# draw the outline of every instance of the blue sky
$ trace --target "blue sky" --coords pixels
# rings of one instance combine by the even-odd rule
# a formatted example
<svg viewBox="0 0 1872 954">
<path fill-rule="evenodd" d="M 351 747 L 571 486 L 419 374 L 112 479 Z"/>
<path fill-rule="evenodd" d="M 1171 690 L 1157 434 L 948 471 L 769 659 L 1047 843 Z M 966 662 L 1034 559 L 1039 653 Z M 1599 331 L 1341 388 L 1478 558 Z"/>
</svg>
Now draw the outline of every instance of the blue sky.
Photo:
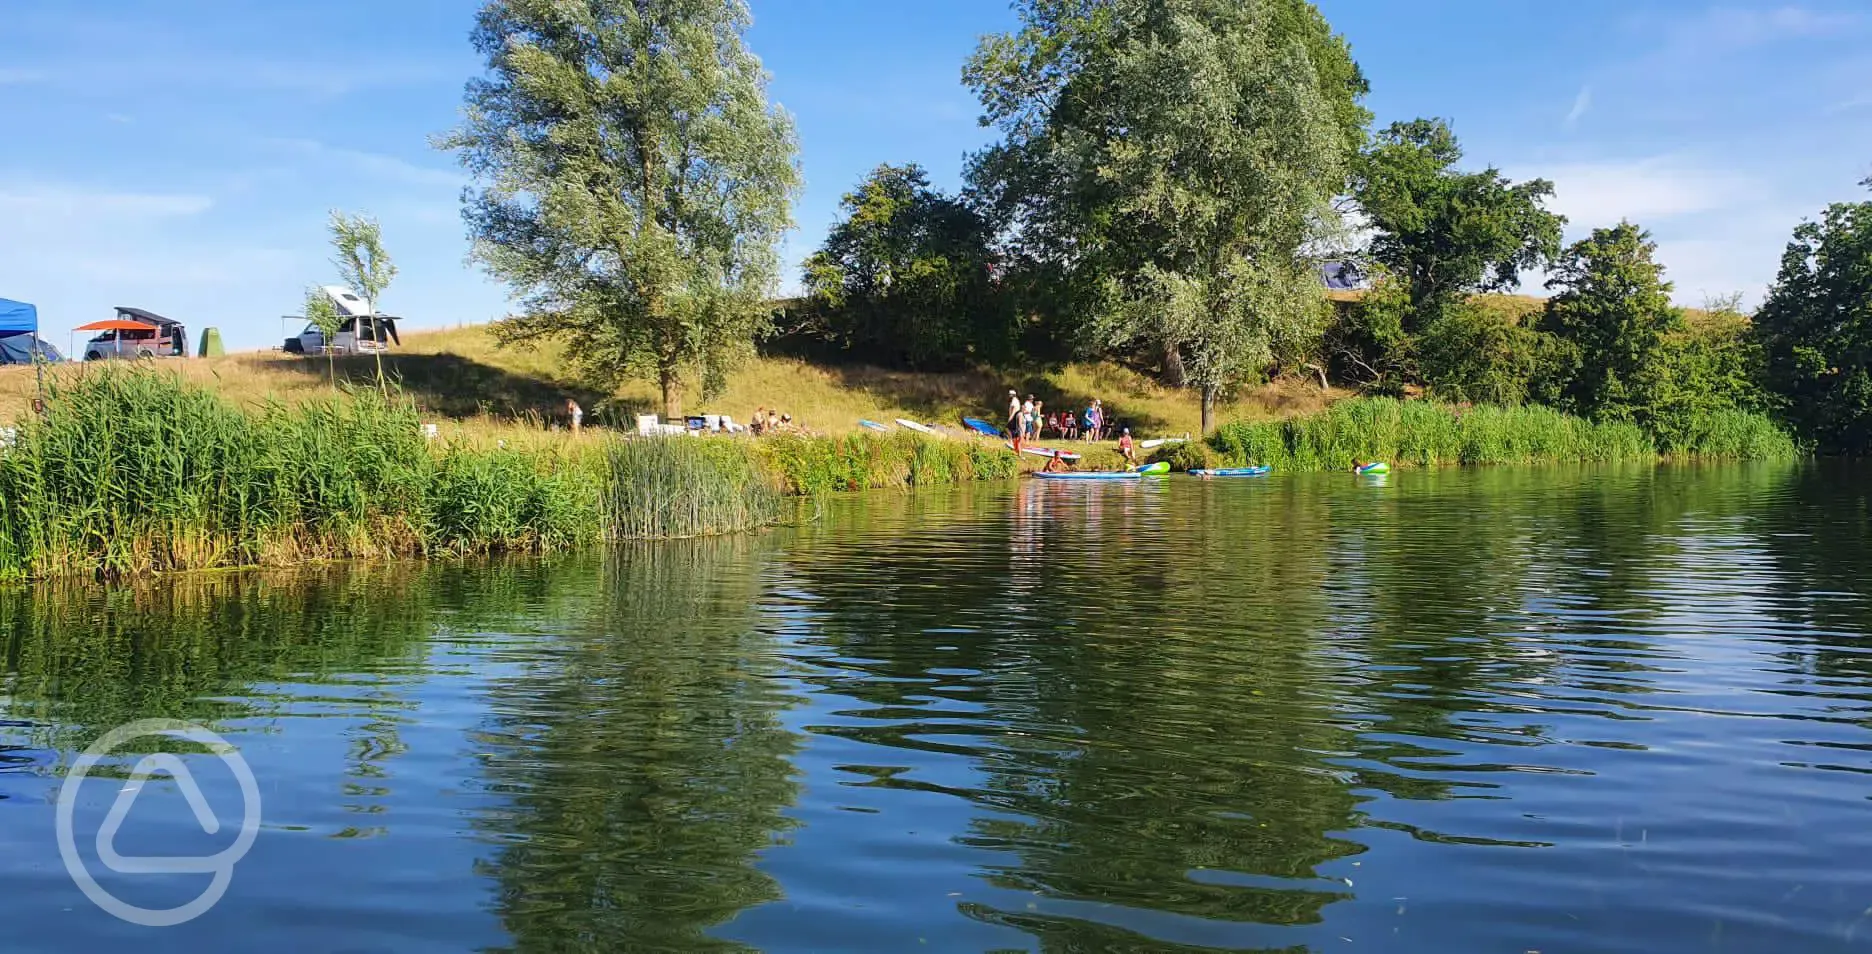
<svg viewBox="0 0 1872 954">
<path fill-rule="evenodd" d="M 463 82 L 481 66 L 466 43 L 476 0 L 253 2 L 246 0 L 0 0 L 0 295 L 38 303 L 47 337 L 63 347 L 68 327 L 108 316 L 112 305 L 135 305 L 222 330 L 231 348 L 273 347 L 305 284 L 331 280 L 322 223 L 332 207 L 378 215 L 402 272 L 383 304 L 418 328 L 482 322 L 507 313 L 506 292 L 468 266 L 457 196 L 464 181 L 449 156 L 430 150 L 427 138 L 454 123 Z M 1795 224 L 1832 202 L 1866 195 L 1855 183 L 1872 173 L 1872 5 L 1834 0 L 1795 4 L 1580 0 L 1566 6 L 1477 0 L 1320 0 L 1374 82 L 1370 104 L 1382 122 L 1430 114 L 1451 119 L 1473 163 L 1555 180 L 1573 234 L 1629 217 L 1655 231 L 1682 303 L 1733 290 L 1758 299 Z M 876 163 L 918 161 L 944 186 L 956 185 L 964 155 L 988 140 L 958 74 L 977 37 L 1014 24 L 1005 0 L 954 0 L 925 4 L 847 0 L 755 0 L 751 45 L 773 74 L 771 95 L 797 119 L 806 184 L 787 251 L 789 278 L 835 217 L 840 196 Z"/>
</svg>

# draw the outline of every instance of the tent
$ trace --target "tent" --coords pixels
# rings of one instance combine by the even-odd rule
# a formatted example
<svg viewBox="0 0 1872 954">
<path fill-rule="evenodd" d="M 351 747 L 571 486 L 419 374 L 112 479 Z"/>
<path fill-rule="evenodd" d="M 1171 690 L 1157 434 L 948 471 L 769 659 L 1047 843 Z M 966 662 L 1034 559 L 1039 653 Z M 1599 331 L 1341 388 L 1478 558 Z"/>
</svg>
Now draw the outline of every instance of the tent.
<svg viewBox="0 0 1872 954">
<path fill-rule="evenodd" d="M 0 298 L 0 335 L 9 335 L 19 333 L 36 333 L 38 328 L 37 313 L 35 306 L 26 303 Z"/>
<path fill-rule="evenodd" d="M 46 361 L 62 360 L 55 348 L 38 338 L 38 322 L 36 309 L 33 305 L 6 299 L 0 299 L 0 364 L 32 364 L 35 355 Z"/>
</svg>

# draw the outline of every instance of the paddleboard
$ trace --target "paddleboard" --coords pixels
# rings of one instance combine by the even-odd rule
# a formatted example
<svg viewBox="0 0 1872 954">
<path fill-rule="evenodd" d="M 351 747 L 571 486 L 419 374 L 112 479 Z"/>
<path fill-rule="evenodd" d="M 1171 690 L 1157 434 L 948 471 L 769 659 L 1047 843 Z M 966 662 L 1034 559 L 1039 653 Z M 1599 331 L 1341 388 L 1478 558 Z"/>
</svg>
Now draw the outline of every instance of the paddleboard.
<svg viewBox="0 0 1872 954">
<path fill-rule="evenodd" d="M 961 421 L 973 431 L 991 437 L 1001 437 L 1001 431 L 998 427 L 980 419 L 965 417 Z"/>
<path fill-rule="evenodd" d="M 1140 466 L 1133 468 L 1136 473 L 1147 476 L 1159 476 L 1168 474 L 1172 468 L 1166 460 L 1154 463 Z"/>
<path fill-rule="evenodd" d="M 1389 473 L 1389 467 L 1387 463 L 1383 462 L 1375 462 L 1355 469 L 1355 472 L 1362 475 L 1381 475 Z"/>
<path fill-rule="evenodd" d="M 1257 467 L 1208 469 L 1195 469 L 1188 472 L 1192 475 L 1202 477 L 1256 477 L 1265 476 L 1272 472 L 1270 466 L 1259 466 Z"/>
<path fill-rule="evenodd" d="M 895 419 L 895 423 L 904 428 L 914 431 L 926 434 L 935 434 L 934 430 L 928 426 L 914 421 L 899 418 L 901 419 Z"/>
<path fill-rule="evenodd" d="M 888 429 L 883 425 L 873 421 L 861 419 L 859 422 L 861 426 L 874 431 L 887 431 Z"/>
<path fill-rule="evenodd" d="M 1050 448 L 1035 446 L 1022 446 L 1021 452 L 1044 458 L 1051 458 L 1057 455 L 1062 459 L 1069 462 L 1080 460 L 1082 456 L 1078 453 L 1069 451 L 1060 451 Z M 1011 451 L 1014 447 L 1012 442 L 1003 442 Z"/>
<path fill-rule="evenodd" d="M 1034 478 L 1050 480 L 1113 480 L 1140 479 L 1144 476 L 1136 471 L 1116 472 L 1042 472 L 1034 473 Z"/>
<path fill-rule="evenodd" d="M 1138 446 L 1142 449 L 1153 449 L 1167 444 L 1182 443 L 1186 442 L 1188 438 L 1165 438 L 1161 439 L 1153 439 L 1140 442 Z"/>
</svg>

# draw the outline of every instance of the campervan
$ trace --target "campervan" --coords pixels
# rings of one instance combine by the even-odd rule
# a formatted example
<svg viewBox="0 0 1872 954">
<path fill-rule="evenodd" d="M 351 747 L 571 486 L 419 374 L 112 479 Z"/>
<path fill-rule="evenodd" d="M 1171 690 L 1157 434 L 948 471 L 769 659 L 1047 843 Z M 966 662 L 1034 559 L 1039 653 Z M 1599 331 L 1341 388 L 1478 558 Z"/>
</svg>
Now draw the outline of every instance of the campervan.
<svg viewBox="0 0 1872 954">
<path fill-rule="evenodd" d="M 188 354 L 186 330 L 181 323 L 143 309 L 119 305 L 115 318 L 77 327 L 79 331 L 95 330 L 102 332 L 85 343 L 84 358 L 88 361 L 128 358 L 180 357 Z"/>
<path fill-rule="evenodd" d="M 343 354 L 364 353 L 386 350 L 391 343 L 401 343 L 395 327 L 396 317 L 375 314 L 367 302 L 350 290 L 339 286 L 324 286 L 322 290 L 333 305 L 341 323 L 328 349 L 333 353 Z M 284 350 L 289 353 L 313 355 L 324 353 L 327 349 L 324 332 L 315 323 L 308 323 L 302 332 L 285 340 Z M 301 316 L 288 316 L 288 320 L 303 320 Z"/>
</svg>

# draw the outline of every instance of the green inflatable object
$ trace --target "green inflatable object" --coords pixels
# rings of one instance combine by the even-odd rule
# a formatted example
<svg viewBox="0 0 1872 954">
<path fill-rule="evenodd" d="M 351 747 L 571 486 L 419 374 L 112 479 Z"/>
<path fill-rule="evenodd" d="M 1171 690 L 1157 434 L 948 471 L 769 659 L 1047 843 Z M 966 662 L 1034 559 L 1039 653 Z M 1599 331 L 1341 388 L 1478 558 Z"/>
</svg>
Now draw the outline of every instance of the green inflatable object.
<svg viewBox="0 0 1872 954">
<path fill-rule="evenodd" d="M 1156 476 L 1168 474 L 1172 468 L 1168 461 L 1162 461 L 1133 468 L 1137 473 L 1148 476 Z"/>
<path fill-rule="evenodd" d="M 1389 473 L 1389 467 L 1387 463 L 1383 462 L 1376 462 L 1356 468 L 1356 472 L 1363 475 L 1381 475 Z"/>
<path fill-rule="evenodd" d="M 198 352 L 198 357 L 212 357 L 224 355 L 224 348 L 221 336 L 217 328 L 210 327 L 203 330 L 199 341 Z"/>
</svg>

